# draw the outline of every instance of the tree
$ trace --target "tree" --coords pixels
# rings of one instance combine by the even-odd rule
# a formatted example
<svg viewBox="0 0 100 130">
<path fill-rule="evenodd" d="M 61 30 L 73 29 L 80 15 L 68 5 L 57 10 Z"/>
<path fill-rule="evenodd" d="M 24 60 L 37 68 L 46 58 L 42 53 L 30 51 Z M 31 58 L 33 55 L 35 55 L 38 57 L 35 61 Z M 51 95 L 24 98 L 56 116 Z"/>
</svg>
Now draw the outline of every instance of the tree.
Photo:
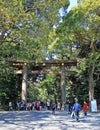
<svg viewBox="0 0 100 130">
<path fill-rule="evenodd" d="M 91 101 L 94 97 L 94 72 L 99 69 L 99 64 L 98 60 L 100 59 L 99 46 L 99 41 L 100 37 L 99 35 L 100 31 L 99 24 L 100 14 L 99 16 L 100 8 L 100 4 L 98 1 L 94 0 L 95 1 L 87 0 L 83 0 L 78 6 L 73 8 L 66 16 L 65 15 L 63 21 L 61 24 L 58 29 L 59 34 L 62 39 L 60 38 L 62 45 L 68 45 L 67 48 L 68 50 L 68 46 L 72 45 L 72 50 L 73 54 L 75 54 L 77 58 L 81 58 L 80 65 L 82 65 L 81 62 L 81 61 L 83 62 L 84 60 L 84 67 L 80 66 L 80 67 L 82 71 L 88 69 L 88 73 L 89 91 L 89 101 Z M 61 32 L 59 31 L 60 29 L 61 31 Z M 80 70 L 79 71 L 80 73 Z"/>
<path fill-rule="evenodd" d="M 99 10 L 98 6 L 99 7 L 100 6 L 99 2 L 95 1 L 92 1 L 88 0 L 88 1 L 83 0 L 83 4 L 79 5 L 79 10 L 83 10 L 82 13 L 83 11 L 83 16 L 84 22 L 82 22 L 83 26 L 84 27 L 82 31 L 81 31 L 77 37 L 78 37 L 79 40 L 79 36 L 82 40 L 80 41 L 84 44 L 81 46 L 87 45 L 87 46 L 89 50 L 87 53 L 87 51 L 85 52 L 87 56 L 86 58 L 87 60 L 89 78 L 89 100 L 90 102 L 93 98 L 94 100 L 94 73 L 96 69 L 95 68 L 98 64 L 98 60 L 100 56 L 99 52 L 99 48 L 97 48 L 98 41 L 100 37 L 99 36 L 100 31 L 99 26 L 99 18 L 100 18 L 98 14 L 97 15 L 97 10 Z M 86 3 L 87 2 L 87 5 Z"/>
<path fill-rule="evenodd" d="M 63 8 L 67 8 L 70 1 L 66 0 L 62 0 L 64 1 L 58 0 L 54 0 L 56 1 L 50 0 L 43 1 L 41 0 L 37 1 L 33 0 L 8 0 L 10 1 L 4 0 L 0 0 L 0 20 L 1 18 L 0 25 L 0 66 L 1 66 L 0 70 L 1 78 L 5 73 L 6 77 L 8 73 L 13 73 L 14 68 L 10 66 L 8 61 L 13 60 L 23 60 L 27 63 L 31 62 L 33 60 L 37 61 L 44 60 L 46 57 L 47 52 L 48 44 L 51 44 L 51 40 L 49 40 L 49 36 L 53 30 L 53 26 L 58 23 L 58 22 L 60 18 L 59 9 L 63 7 Z"/>
</svg>

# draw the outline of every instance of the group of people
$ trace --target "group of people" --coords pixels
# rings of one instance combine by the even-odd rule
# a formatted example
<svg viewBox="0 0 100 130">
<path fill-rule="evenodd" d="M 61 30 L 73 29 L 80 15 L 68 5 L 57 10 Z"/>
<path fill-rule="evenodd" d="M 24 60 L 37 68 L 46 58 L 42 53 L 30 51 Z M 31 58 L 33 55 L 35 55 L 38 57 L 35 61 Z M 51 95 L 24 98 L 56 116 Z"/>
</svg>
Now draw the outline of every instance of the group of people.
<svg viewBox="0 0 100 130">
<path fill-rule="evenodd" d="M 33 110 L 41 110 L 41 107 L 44 107 L 44 103 L 39 101 L 27 102 L 23 101 L 19 102 L 18 101 L 14 104 L 11 102 L 9 102 L 9 111 L 15 110 L 19 111 L 22 110 L 30 110 L 28 111 Z"/>
<path fill-rule="evenodd" d="M 9 102 L 9 111 L 15 110 L 19 111 L 22 110 L 20 111 L 25 110 L 29 110 L 27 111 L 36 110 L 44 110 L 42 109 L 46 110 L 50 110 L 51 111 L 52 110 L 54 114 L 55 110 L 61 110 L 62 106 L 60 102 L 47 101 L 46 103 L 45 103 L 41 101 L 37 101 L 27 102 L 23 101 L 19 102 L 17 101 L 15 104 L 11 102 Z"/>
<path fill-rule="evenodd" d="M 42 110 L 40 109 L 45 107 L 47 110 L 52 110 L 52 114 L 55 114 L 56 109 L 57 110 L 61 110 L 62 108 L 62 104 L 59 102 L 51 102 L 47 101 L 46 104 L 42 102 L 36 101 L 30 103 L 30 102 L 25 103 L 24 101 L 20 102 L 16 102 L 16 110 Z M 88 107 L 89 107 L 87 102 L 85 100 L 82 106 L 80 104 L 77 99 L 74 104 L 68 103 L 70 104 L 66 103 L 64 108 L 66 112 L 67 111 L 68 111 L 72 118 L 76 118 L 76 121 L 79 121 L 79 114 L 82 109 L 85 117 L 86 116 L 87 116 Z M 13 110 L 13 107 L 11 102 L 9 102 L 9 111 Z"/>
<path fill-rule="evenodd" d="M 79 118 L 80 112 L 82 109 L 83 111 L 84 116 L 87 116 L 87 112 L 89 107 L 87 102 L 85 100 L 82 106 L 78 101 L 77 99 L 74 104 L 68 103 L 64 104 L 64 110 L 68 112 L 71 116 L 72 118 L 76 118 L 76 121 L 79 122 Z M 57 110 L 61 110 L 62 109 L 62 105 L 58 102 L 56 103 L 52 103 L 51 107 L 52 113 L 53 114 L 55 114 L 56 109 Z M 50 103 L 49 106 L 48 108 L 50 108 Z"/>
</svg>

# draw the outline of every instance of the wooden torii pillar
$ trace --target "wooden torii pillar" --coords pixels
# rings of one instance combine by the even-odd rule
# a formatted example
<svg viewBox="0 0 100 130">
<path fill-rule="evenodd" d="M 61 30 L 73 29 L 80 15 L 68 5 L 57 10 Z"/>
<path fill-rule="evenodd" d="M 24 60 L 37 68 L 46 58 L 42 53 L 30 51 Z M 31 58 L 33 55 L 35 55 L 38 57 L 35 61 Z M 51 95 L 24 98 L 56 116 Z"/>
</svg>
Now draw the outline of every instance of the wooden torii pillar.
<svg viewBox="0 0 100 130">
<path fill-rule="evenodd" d="M 22 96 L 22 101 L 27 102 L 27 84 L 28 86 L 27 79 L 27 66 L 25 65 L 23 66 L 22 77 L 22 92 L 21 96 L 22 94 L 21 98 Z"/>
<path fill-rule="evenodd" d="M 64 108 L 64 105 L 66 101 L 66 93 L 65 80 L 65 67 L 63 65 L 61 68 L 61 96 L 62 108 Z"/>
</svg>

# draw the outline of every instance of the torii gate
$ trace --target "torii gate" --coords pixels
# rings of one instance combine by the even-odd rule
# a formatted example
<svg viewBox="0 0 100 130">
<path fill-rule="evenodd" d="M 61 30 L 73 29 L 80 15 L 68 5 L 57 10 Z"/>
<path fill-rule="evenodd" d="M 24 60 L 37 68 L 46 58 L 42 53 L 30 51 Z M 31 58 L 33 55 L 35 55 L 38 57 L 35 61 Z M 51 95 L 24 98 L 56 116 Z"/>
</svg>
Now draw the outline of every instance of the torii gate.
<svg viewBox="0 0 100 130">
<path fill-rule="evenodd" d="M 33 61 L 28 64 L 30 64 L 35 67 L 40 66 L 40 67 L 55 66 L 59 66 L 61 67 L 61 71 L 54 71 L 48 70 L 50 71 L 46 70 L 36 70 L 30 72 L 34 74 L 40 73 L 38 74 L 43 74 L 52 73 L 50 74 L 54 73 L 58 73 L 61 74 L 61 97 L 62 103 L 65 103 L 66 102 L 66 98 L 65 83 L 65 66 L 77 66 L 78 60 L 60 60 L 62 61 L 56 60 L 52 60 L 54 61 L 45 61 L 39 62 L 37 63 Z M 27 65 L 28 63 L 24 61 L 19 61 L 15 60 L 15 61 L 13 60 L 9 62 L 14 66 L 22 66 L 22 70 L 17 70 L 16 72 L 17 74 L 21 74 L 23 75 L 22 78 L 22 97 L 21 97 L 23 101 L 27 102 L 27 73 L 28 75 Z"/>
</svg>

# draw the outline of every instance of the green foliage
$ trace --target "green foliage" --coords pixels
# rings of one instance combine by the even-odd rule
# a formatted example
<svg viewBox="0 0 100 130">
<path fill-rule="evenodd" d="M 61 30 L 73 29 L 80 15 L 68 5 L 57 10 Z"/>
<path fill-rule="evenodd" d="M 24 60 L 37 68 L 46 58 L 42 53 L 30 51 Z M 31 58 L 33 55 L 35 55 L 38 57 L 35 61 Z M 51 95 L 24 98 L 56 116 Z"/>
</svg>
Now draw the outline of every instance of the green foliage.
<svg viewBox="0 0 100 130">
<path fill-rule="evenodd" d="M 58 76 L 54 74 L 47 74 L 45 78 L 42 80 L 40 84 L 42 89 L 45 90 L 46 94 L 46 98 L 49 100 L 57 100 L 55 101 L 60 100 L 61 96 L 60 98 L 61 95 L 60 90 L 59 80 L 59 76 Z"/>
<path fill-rule="evenodd" d="M 60 17 L 59 13 L 59 9 L 63 7 L 65 10 L 68 6 L 69 2 L 68 0 L 62 0 L 64 1 L 58 0 L 35 1 L 15 0 L 8 0 L 10 1 L 4 0 L 0 0 L 0 74 L 1 78 L 0 87 L 2 89 L 1 84 L 3 84 L 3 82 L 7 80 L 7 85 L 8 83 L 8 78 L 12 78 L 9 80 L 15 80 L 16 78 L 11 76 L 16 68 L 12 68 L 9 63 L 9 61 L 13 59 L 16 60 L 23 60 L 27 62 L 27 63 L 32 61 L 33 60 L 37 62 L 38 61 L 44 60 L 46 57 L 48 45 L 51 44 L 50 36 L 52 32 L 52 29 L 55 24 L 58 24 Z M 8 96 L 8 90 L 10 91 L 12 87 L 12 83 L 13 82 L 9 81 L 9 85 L 4 87 L 3 91 L 1 91 L 1 98 L 4 94 L 5 98 L 4 99 L 8 101 L 8 97 L 10 99 L 15 99 L 10 96 Z M 17 92 L 15 95 L 15 91 L 20 91 L 15 89 L 16 84 L 14 84 L 15 82 L 13 84 L 14 88 L 12 92 L 12 96 L 19 97 L 19 93 L 17 96 Z M 38 94 L 38 90 L 36 90 L 36 94 Z M 9 92 L 10 94 L 11 96 L 11 92 Z M 52 40 L 52 35 L 51 38 Z"/>
<path fill-rule="evenodd" d="M 99 25 L 100 21 L 100 15 L 97 14 L 99 14 L 100 2 L 95 0 L 94 1 L 88 0 L 83 0 L 78 6 L 73 8 L 67 15 L 63 17 L 63 22 L 59 24 L 59 25 L 56 31 L 57 33 L 58 39 L 54 47 L 58 49 L 56 49 L 56 54 L 60 53 L 61 56 L 59 57 L 60 59 L 68 56 L 69 57 L 68 58 L 72 59 L 76 57 L 76 58 L 80 58 L 80 63 L 79 61 L 78 66 L 76 69 L 74 68 L 69 69 L 77 72 L 75 76 L 73 77 L 78 77 L 79 80 L 83 80 L 84 86 L 88 87 L 89 85 L 85 83 L 86 75 L 87 74 L 83 72 L 87 72 L 88 75 L 87 78 L 88 83 L 90 83 L 89 75 L 91 72 L 87 70 L 92 70 L 92 68 L 90 69 L 91 65 L 94 65 L 95 67 L 93 74 L 97 71 L 98 73 L 96 73 L 98 76 L 99 72 L 96 70 L 98 70 L 98 66 L 99 64 L 98 60 L 100 59 L 100 54 L 99 56 L 100 50 L 99 43 L 100 35 L 99 37 L 100 31 Z M 81 84 L 78 85 L 76 81 L 74 86 L 78 86 L 77 89 L 77 94 L 74 95 L 80 94 L 81 96 L 79 98 L 83 95 L 81 95 L 81 87 L 83 89 Z M 86 91 L 86 98 L 88 93 Z M 83 74 L 83 77 L 80 76 Z M 90 76 L 93 77 L 93 75 Z M 71 78 L 67 79 L 70 80 L 70 79 Z M 66 88 L 69 89 L 69 88 L 70 87 Z M 85 97 L 85 92 L 84 95 Z M 67 56 L 65 56 L 66 54 Z"/>
<path fill-rule="evenodd" d="M 89 79 L 88 75 L 89 73 L 88 68 L 92 65 L 96 66 L 93 72 L 94 79 L 95 87 L 95 95 L 100 91 L 98 86 L 99 82 L 99 74 L 100 62 L 99 64 L 100 56 L 100 12 L 100 2 L 96 0 L 83 0 L 67 14 L 63 11 L 64 15 L 62 22 L 58 23 L 61 17 L 58 10 L 62 7 L 65 12 L 69 4 L 69 0 L 58 0 L 34 1 L 30 0 L 29 2 L 24 0 L 0 0 L 0 93 L 0 101 L 6 103 L 11 99 L 13 103 L 16 100 L 20 100 L 21 82 L 21 77 L 13 75 L 13 72 L 15 68 L 11 67 L 8 61 L 12 59 L 19 60 L 23 60 L 27 62 L 31 62 L 33 60 L 37 62 L 43 60 L 47 57 L 50 59 L 54 59 L 55 58 L 60 60 L 73 59 L 79 58 L 81 60 L 78 64 L 77 68 L 71 67 L 72 68 L 66 67 L 67 70 L 73 71 L 76 73 L 73 75 L 66 75 L 66 91 L 67 99 L 71 100 L 76 97 L 82 100 L 84 99 L 88 99 L 88 89 L 89 91 L 88 85 Z M 39 83 L 39 87 L 37 87 L 33 84 L 29 84 L 28 93 L 28 100 L 31 99 L 44 100 L 49 99 L 58 100 L 61 98 L 60 81 L 60 76 L 52 74 L 48 74 L 42 77 L 42 81 Z M 35 81 L 37 76 L 33 76 L 33 80 Z M 53 68 L 55 71 L 61 68 Z"/>
<path fill-rule="evenodd" d="M 20 92 L 21 92 L 20 80 L 18 76 L 15 76 L 11 74 L 5 77 L 6 76 L 0 76 L 0 102 L 4 105 L 8 105 L 8 102 L 11 101 L 13 102 L 14 105 L 17 100 L 20 100 L 20 94 L 21 96 Z"/>
</svg>

